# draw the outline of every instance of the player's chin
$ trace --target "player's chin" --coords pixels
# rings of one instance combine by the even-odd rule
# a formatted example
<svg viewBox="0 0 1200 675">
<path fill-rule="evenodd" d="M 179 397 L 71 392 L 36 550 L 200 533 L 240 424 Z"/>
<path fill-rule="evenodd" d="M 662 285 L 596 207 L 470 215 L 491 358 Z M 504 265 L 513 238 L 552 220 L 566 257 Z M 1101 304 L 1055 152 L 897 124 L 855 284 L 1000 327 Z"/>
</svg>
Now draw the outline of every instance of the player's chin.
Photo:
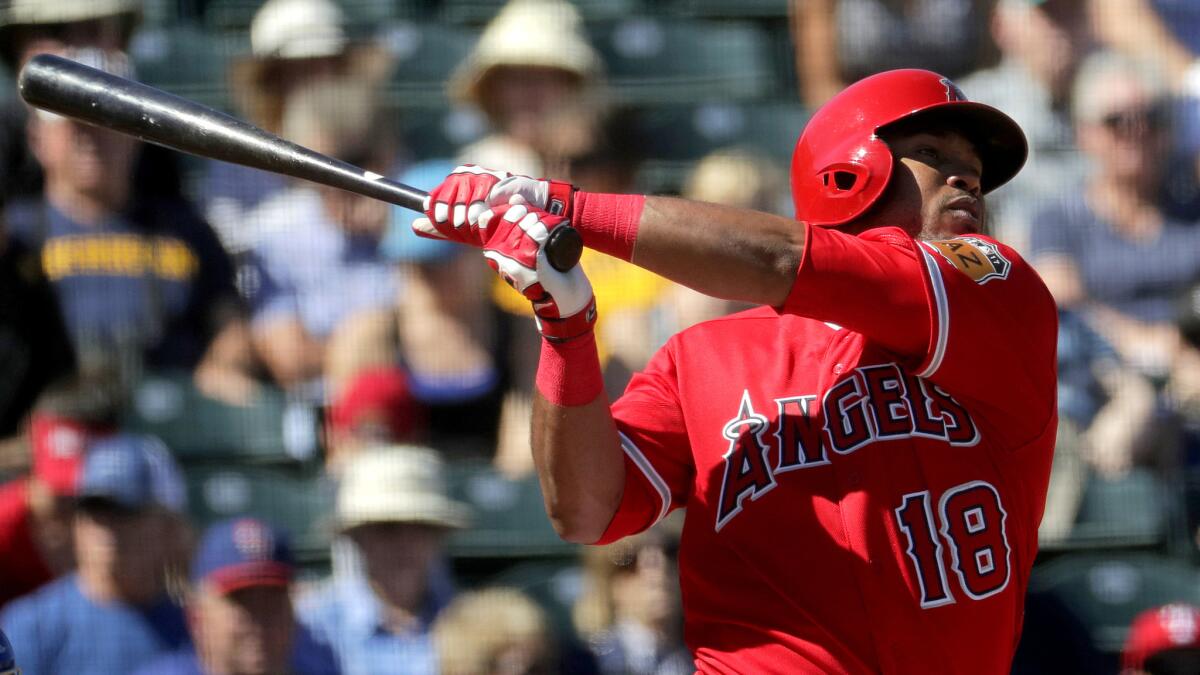
<svg viewBox="0 0 1200 675">
<path fill-rule="evenodd" d="M 985 220 L 982 213 L 978 215 L 963 209 L 948 209 L 941 212 L 933 223 L 926 230 L 927 238 L 936 239 L 951 238 L 966 235 L 982 233 L 986 233 Z"/>
</svg>

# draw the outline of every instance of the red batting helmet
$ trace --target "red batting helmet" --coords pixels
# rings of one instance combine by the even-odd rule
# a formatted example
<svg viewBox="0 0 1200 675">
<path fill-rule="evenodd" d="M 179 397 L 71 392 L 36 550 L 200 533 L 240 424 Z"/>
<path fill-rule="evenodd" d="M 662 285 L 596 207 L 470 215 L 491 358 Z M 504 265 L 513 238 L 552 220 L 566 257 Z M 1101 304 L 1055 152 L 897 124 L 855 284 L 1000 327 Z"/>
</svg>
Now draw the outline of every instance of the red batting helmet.
<svg viewBox="0 0 1200 675">
<path fill-rule="evenodd" d="M 930 130 L 955 129 L 964 131 L 977 147 L 984 169 L 980 180 L 984 194 L 1010 180 L 1024 163 L 1029 149 L 1023 132 L 1011 118 L 991 106 L 969 101 L 952 81 L 934 72 L 902 68 L 870 76 L 846 88 L 817 111 L 809 121 L 798 140 L 792 159 L 791 182 L 797 220 L 824 226 L 837 226 L 859 217 L 878 200 L 891 178 L 894 157 L 880 134 L 887 126 L 906 119 L 928 120 Z"/>
</svg>

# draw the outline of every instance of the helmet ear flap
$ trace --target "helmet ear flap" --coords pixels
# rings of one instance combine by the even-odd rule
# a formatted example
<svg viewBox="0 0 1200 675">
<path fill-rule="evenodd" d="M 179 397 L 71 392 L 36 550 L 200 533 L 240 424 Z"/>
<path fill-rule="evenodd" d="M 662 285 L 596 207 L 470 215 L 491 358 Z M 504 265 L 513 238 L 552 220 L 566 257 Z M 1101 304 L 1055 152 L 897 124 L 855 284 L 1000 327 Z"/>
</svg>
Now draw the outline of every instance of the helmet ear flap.
<svg viewBox="0 0 1200 675">
<path fill-rule="evenodd" d="M 818 172 L 820 187 L 824 197 L 834 199 L 851 197 L 861 192 L 867 184 L 870 177 L 870 169 L 865 165 L 853 162 L 838 162 L 827 166 Z"/>
</svg>

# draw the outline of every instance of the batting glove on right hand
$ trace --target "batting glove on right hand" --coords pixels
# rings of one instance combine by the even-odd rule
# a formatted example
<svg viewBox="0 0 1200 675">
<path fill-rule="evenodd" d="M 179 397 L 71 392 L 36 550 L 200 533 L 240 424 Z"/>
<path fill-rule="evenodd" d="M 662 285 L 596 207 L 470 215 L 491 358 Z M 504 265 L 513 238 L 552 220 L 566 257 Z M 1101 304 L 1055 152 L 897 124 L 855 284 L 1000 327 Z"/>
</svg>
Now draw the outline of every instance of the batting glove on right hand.
<svg viewBox="0 0 1200 675">
<path fill-rule="evenodd" d="M 417 219 L 412 226 L 416 234 L 431 238 L 447 239 L 479 247 L 483 245 L 484 238 L 478 230 L 480 217 L 491 208 L 515 202 L 524 203 L 554 215 L 560 215 L 568 220 L 572 217 L 573 197 L 577 189 L 569 183 L 528 177 L 466 164 L 455 168 L 445 181 L 431 191 L 424 209 L 426 218 Z"/>
<path fill-rule="evenodd" d="M 487 210 L 481 215 L 478 229 L 486 235 L 482 255 L 503 280 L 531 301 L 539 330 L 546 340 L 561 342 L 592 332 L 596 319 L 596 302 L 590 282 L 578 264 L 566 272 L 560 272 L 550 264 L 545 251 L 545 244 L 554 229 L 567 222 L 565 218 L 521 203 L 518 196 L 513 204 L 503 204 Z"/>
</svg>

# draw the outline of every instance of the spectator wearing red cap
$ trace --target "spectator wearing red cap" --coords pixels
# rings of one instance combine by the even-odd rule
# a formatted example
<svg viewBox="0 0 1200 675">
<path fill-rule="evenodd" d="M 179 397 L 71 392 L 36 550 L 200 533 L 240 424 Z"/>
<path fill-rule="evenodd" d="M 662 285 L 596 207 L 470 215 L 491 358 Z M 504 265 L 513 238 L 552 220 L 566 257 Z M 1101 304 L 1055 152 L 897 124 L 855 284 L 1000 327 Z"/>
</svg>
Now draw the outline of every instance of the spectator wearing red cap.
<svg viewBox="0 0 1200 675">
<path fill-rule="evenodd" d="M 74 563 L 71 534 L 71 525 L 76 484 L 85 449 L 90 441 L 111 431 L 117 416 L 117 403 L 104 387 L 95 382 L 73 380 L 50 388 L 39 400 L 31 417 L 28 434 L 32 455 L 32 473 L 0 486 L 0 560 L 5 560 L 5 571 L 0 576 L 0 606 L 15 598 L 30 592 L 70 569 Z"/>
<path fill-rule="evenodd" d="M 1122 659 L 1123 675 L 1188 675 L 1200 672 L 1200 607 L 1181 603 L 1172 603 L 1144 611 L 1134 619 L 1123 649 Z"/>
<path fill-rule="evenodd" d="M 407 376 L 402 369 L 394 367 L 380 367 L 361 371 L 347 383 L 330 407 L 326 421 L 327 469 L 335 475 L 340 475 L 342 466 L 359 451 L 372 447 L 419 442 L 425 440 L 428 419 L 426 409 L 412 394 Z"/>
<path fill-rule="evenodd" d="M 242 517 L 216 523 L 205 533 L 192 565 L 192 592 L 188 607 L 188 623 L 194 646 L 154 662 L 137 671 L 138 675 L 239 675 L 287 673 L 298 675 L 330 675 L 339 672 L 334 657 L 328 648 L 315 642 L 307 632 L 296 624 L 290 594 L 295 568 L 294 559 L 286 534 L 255 518 Z"/>
</svg>

